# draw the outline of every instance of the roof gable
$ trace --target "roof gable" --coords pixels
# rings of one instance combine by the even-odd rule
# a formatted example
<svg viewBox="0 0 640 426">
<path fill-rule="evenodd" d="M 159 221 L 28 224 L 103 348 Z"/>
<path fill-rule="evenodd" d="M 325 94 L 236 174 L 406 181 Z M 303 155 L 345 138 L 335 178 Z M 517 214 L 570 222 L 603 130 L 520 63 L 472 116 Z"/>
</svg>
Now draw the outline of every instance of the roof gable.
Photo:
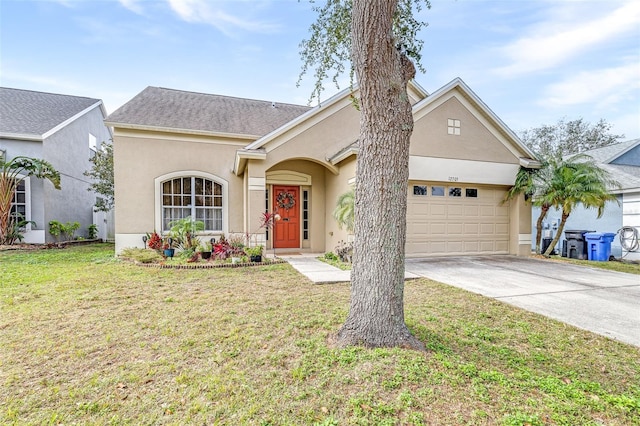
<svg viewBox="0 0 640 426">
<path fill-rule="evenodd" d="M 467 86 L 462 79 L 458 77 L 453 80 L 413 106 L 414 121 L 418 120 L 433 110 L 453 97 L 456 97 L 466 108 L 471 113 L 490 131 L 497 137 L 512 154 L 519 158 L 522 166 L 527 167 L 539 167 L 536 156 L 502 120 Z"/>
<path fill-rule="evenodd" d="M 98 99 L 17 89 L 0 87 L 0 135 L 7 137 L 35 139 L 43 139 L 90 110 L 97 107 L 102 107 L 102 101 Z"/>
<path fill-rule="evenodd" d="M 303 127 L 313 125 L 320 119 L 329 115 L 343 107 L 345 102 L 352 103 L 352 97 L 357 95 L 358 89 L 357 84 L 353 87 L 342 90 L 330 98 L 325 102 L 316 106 L 304 114 L 276 129 L 272 132 L 263 136 L 245 148 L 248 150 L 261 148 L 293 128 L 299 126 Z M 423 88 L 414 81 L 410 80 L 407 88 L 409 97 L 418 101 L 425 98 L 428 94 Z"/>
<path fill-rule="evenodd" d="M 201 134 L 221 134 L 244 135 L 254 139 L 264 135 L 310 110 L 308 106 L 295 105 L 201 93 L 190 92 L 149 86 L 107 118 L 107 123 L 115 127 L 162 130 Z"/>
</svg>

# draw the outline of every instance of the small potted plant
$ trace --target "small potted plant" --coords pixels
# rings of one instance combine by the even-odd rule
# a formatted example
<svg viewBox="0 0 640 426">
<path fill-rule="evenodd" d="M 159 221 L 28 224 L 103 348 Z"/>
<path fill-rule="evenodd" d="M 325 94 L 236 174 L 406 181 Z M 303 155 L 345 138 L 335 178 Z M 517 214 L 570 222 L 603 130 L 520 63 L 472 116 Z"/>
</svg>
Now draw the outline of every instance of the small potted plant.
<svg viewBox="0 0 640 426">
<path fill-rule="evenodd" d="M 212 252 L 212 247 L 211 242 L 206 241 L 208 242 L 203 242 L 199 245 L 197 250 L 200 254 L 200 256 L 203 260 L 207 260 L 211 258 Z"/>
<path fill-rule="evenodd" d="M 164 256 L 169 258 L 173 258 L 175 253 L 175 249 L 172 247 L 173 239 L 171 238 L 167 238 L 163 243 L 163 252 Z"/>
<path fill-rule="evenodd" d="M 263 248 L 262 244 L 257 246 L 245 248 L 245 252 L 249 257 L 251 262 L 262 262 Z"/>
</svg>

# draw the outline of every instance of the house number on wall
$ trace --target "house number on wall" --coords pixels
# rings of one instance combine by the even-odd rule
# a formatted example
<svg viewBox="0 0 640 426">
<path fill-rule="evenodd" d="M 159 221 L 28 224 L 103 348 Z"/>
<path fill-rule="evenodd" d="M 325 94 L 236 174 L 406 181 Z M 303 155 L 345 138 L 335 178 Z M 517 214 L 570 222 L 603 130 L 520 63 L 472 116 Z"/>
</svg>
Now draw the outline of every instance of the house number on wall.
<svg viewBox="0 0 640 426">
<path fill-rule="evenodd" d="M 449 175 L 448 180 L 452 182 L 456 182 L 460 179 L 456 176 L 450 176 Z"/>
</svg>

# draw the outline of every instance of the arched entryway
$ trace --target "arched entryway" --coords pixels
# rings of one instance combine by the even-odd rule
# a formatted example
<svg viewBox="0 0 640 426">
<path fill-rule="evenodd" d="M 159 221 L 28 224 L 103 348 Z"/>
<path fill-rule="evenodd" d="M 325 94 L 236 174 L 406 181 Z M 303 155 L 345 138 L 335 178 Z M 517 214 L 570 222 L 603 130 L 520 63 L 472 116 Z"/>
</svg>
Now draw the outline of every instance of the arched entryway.
<svg viewBox="0 0 640 426">
<path fill-rule="evenodd" d="M 269 210 L 279 215 L 279 220 L 275 221 L 270 238 L 272 247 L 276 249 L 297 249 L 310 247 L 310 228 L 311 222 L 310 197 L 313 180 L 312 175 L 291 170 L 273 170 L 266 173 L 267 193 L 267 205 Z"/>
</svg>

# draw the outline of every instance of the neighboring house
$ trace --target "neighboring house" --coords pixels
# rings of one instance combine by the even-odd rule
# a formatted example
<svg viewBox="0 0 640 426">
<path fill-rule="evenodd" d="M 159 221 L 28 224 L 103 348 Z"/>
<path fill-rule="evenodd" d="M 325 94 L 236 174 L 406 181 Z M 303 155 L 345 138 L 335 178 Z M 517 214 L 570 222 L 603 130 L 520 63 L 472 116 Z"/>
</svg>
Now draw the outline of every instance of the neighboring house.
<svg viewBox="0 0 640 426">
<path fill-rule="evenodd" d="M 582 153 L 591 157 L 604 169 L 609 172 L 611 177 L 621 184 L 621 188 L 614 188 L 611 192 L 617 196 L 618 202 L 607 202 L 602 218 L 597 218 L 597 209 L 586 209 L 580 205 L 573 210 L 566 223 L 565 230 L 586 230 L 605 233 L 617 233 L 622 227 L 629 227 L 634 228 L 636 233 L 640 234 L 640 138 L 624 142 L 586 151 Z M 640 251 L 629 252 L 623 248 L 618 234 L 611 245 L 611 254 L 618 258 L 622 256 L 628 260 L 640 260 Z M 545 222 L 546 226 L 554 226 L 558 224 L 561 217 L 561 210 L 552 209 L 548 212 Z M 535 222 L 540 212 L 540 208 L 534 208 L 532 216 L 532 229 L 535 234 Z M 563 235 L 558 247 L 562 248 L 562 240 L 565 239 Z"/>
<path fill-rule="evenodd" d="M 87 226 L 93 223 L 93 208 L 97 196 L 89 190 L 90 180 L 82 174 L 91 168 L 90 158 L 102 142 L 112 138 L 111 131 L 104 124 L 106 112 L 101 100 L 97 99 L 8 88 L 0 88 L 0 153 L 8 160 L 18 156 L 24 156 L 46 160 L 61 174 L 61 190 L 56 190 L 49 181 L 32 178 L 24 179 L 17 189 L 15 208 L 36 224 L 26 226 L 24 241 L 30 243 L 42 243 L 56 241 L 48 231 L 49 221 L 56 220 L 63 223 L 76 221 L 82 224 L 77 236 L 87 236 Z"/>
<path fill-rule="evenodd" d="M 166 232 L 170 221 L 189 215 L 206 223 L 205 237 L 258 232 L 258 241 L 278 251 L 309 252 L 332 251 L 338 243 L 348 237 L 332 217 L 337 198 L 355 182 L 359 113 L 353 104 L 350 90 L 345 90 L 315 108 L 152 87 L 148 87 L 107 118 L 106 123 L 114 128 L 114 149 L 116 224 L 116 252 L 126 247 L 143 246 L 142 236 L 151 231 Z M 456 79 L 430 95 L 412 81 L 408 90 L 415 121 L 410 150 L 406 252 L 408 256 L 479 254 L 529 254 L 531 241 L 531 210 L 523 198 L 502 204 L 503 199 L 521 165 L 532 167 L 538 163 L 518 138 L 460 79 Z M 259 227 L 260 216 L 265 210 L 276 211 L 283 217 L 266 235 Z M 359 190 L 377 190 L 360 183 Z"/>
</svg>

